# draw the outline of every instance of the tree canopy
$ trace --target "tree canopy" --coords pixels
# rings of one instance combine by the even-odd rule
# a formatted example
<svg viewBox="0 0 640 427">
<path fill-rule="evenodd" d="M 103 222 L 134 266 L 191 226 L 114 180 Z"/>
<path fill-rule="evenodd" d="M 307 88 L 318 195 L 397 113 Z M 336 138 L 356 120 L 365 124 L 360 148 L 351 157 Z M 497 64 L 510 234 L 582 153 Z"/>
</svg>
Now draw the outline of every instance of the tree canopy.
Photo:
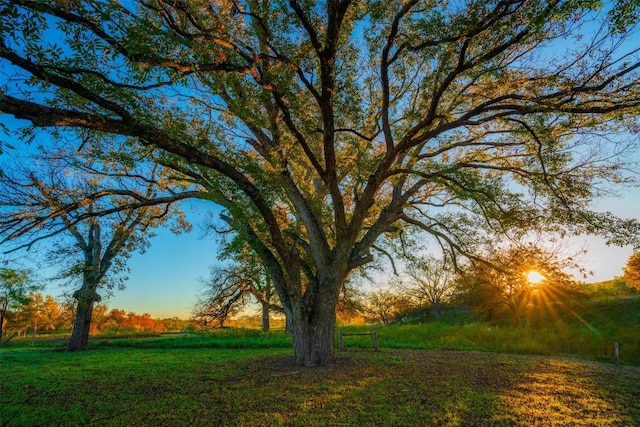
<svg viewBox="0 0 640 427">
<path fill-rule="evenodd" d="M 629 258 L 623 270 L 623 277 L 628 286 L 633 287 L 640 290 L 640 251 L 635 251 Z"/>
<path fill-rule="evenodd" d="M 549 249 L 534 243 L 513 244 L 505 248 L 495 248 L 483 258 L 491 261 L 492 265 L 480 262 L 473 262 L 466 268 L 461 281 L 461 287 L 467 303 L 477 311 L 483 314 L 491 321 L 500 321 L 507 320 L 515 324 L 525 320 L 530 321 L 535 317 L 536 321 L 545 322 L 558 320 L 564 315 L 570 314 L 584 293 L 568 270 L 575 270 L 586 276 L 587 271 L 579 263 L 576 255 L 563 255 L 561 248 Z"/>
<path fill-rule="evenodd" d="M 24 270 L 16 270 L 8 268 L 0 268 L 0 344 L 3 344 L 3 330 L 5 322 L 5 317 L 8 310 L 20 306 L 29 304 L 32 297 L 32 293 L 38 290 L 39 286 L 33 283 L 30 276 L 31 272 Z"/>
<path fill-rule="evenodd" d="M 428 256 L 424 256 L 410 261 L 407 267 L 407 278 L 399 283 L 401 292 L 417 301 L 420 306 L 424 303 L 430 304 L 435 318 L 439 321 L 442 306 L 452 301 L 457 295 L 457 276 L 455 271 L 452 267 L 450 260 L 446 259 L 440 259 Z"/>
<path fill-rule="evenodd" d="M 0 89 L 0 111 L 28 121 L 36 128 L 74 130 L 85 142 L 95 136 L 112 138 L 172 169 L 206 198 L 224 208 L 222 219 L 265 264 L 291 326 L 297 364 L 331 364 L 335 311 L 340 289 L 351 272 L 371 262 L 377 254 L 389 254 L 384 244 L 418 229 L 431 236 L 432 243 L 452 257 L 476 257 L 476 246 L 498 236 L 530 229 L 604 233 L 619 244 L 637 238 L 637 224 L 630 221 L 620 228 L 618 218 L 590 211 L 589 203 L 610 181 L 625 181 L 625 156 L 633 146 L 625 132 L 637 131 L 640 106 L 640 46 L 632 41 L 637 31 L 637 1 L 616 2 L 608 11 L 596 0 L 392 1 L 235 1 L 217 0 L 81 1 L 1 0 L 0 67 L 6 78 Z"/>
</svg>

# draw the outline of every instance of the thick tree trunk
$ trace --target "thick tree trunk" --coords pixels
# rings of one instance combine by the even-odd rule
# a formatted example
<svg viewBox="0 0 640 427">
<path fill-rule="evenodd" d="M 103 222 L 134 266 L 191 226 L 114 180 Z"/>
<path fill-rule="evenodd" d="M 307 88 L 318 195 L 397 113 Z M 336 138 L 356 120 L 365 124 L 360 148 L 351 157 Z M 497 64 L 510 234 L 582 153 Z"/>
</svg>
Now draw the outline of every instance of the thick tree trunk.
<svg viewBox="0 0 640 427">
<path fill-rule="evenodd" d="M 270 321 L 269 312 L 270 304 L 269 304 L 265 302 L 261 302 L 262 308 L 262 330 L 265 331 L 269 331 L 270 327 Z"/>
<path fill-rule="evenodd" d="M 329 366 L 333 364 L 334 360 L 334 346 L 335 316 L 328 318 L 302 319 L 298 322 L 293 322 L 291 333 L 293 341 L 295 364 L 303 366 Z"/>
<path fill-rule="evenodd" d="M 99 302 L 101 298 L 94 289 L 84 287 L 73 294 L 77 301 L 76 311 L 74 319 L 72 333 L 67 347 L 67 351 L 75 351 L 87 348 L 93 310 L 95 302 Z"/>
<path fill-rule="evenodd" d="M 334 361 L 334 342 L 336 319 L 337 293 L 326 292 L 326 295 L 318 294 L 314 300 L 311 308 L 307 309 L 301 305 L 293 308 L 292 313 L 287 313 L 291 318 L 289 323 L 290 331 L 292 335 L 295 363 L 302 366 L 331 366 Z"/>
</svg>

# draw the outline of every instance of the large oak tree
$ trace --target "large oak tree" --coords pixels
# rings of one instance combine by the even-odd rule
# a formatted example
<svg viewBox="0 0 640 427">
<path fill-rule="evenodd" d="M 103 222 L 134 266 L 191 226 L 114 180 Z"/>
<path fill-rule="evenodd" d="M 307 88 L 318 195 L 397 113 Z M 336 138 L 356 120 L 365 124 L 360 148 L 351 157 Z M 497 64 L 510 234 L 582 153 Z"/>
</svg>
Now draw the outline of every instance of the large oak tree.
<svg viewBox="0 0 640 427">
<path fill-rule="evenodd" d="M 626 146 L 612 135 L 637 128 L 640 94 L 638 46 L 628 41 L 635 31 L 636 1 L 617 2 L 611 11 L 599 10 L 601 2 L 585 0 L 350 1 L 166 0 L 117 1 L 103 0 L 0 0 L 0 62 L 5 79 L 0 97 L 0 110 L 42 128 L 66 128 L 128 137 L 133 148 L 154 147 L 158 162 L 170 166 L 206 190 L 208 199 L 224 208 L 223 219 L 251 246 L 270 274 L 291 328 L 296 363 L 308 365 L 332 363 L 336 306 L 341 288 L 349 274 L 385 252 L 383 242 L 418 228 L 451 255 L 473 256 L 474 244 L 519 228 L 566 228 L 576 231 L 611 231 L 616 219 L 588 211 L 588 201 L 599 193 L 594 184 L 622 178 L 619 157 Z"/>
</svg>

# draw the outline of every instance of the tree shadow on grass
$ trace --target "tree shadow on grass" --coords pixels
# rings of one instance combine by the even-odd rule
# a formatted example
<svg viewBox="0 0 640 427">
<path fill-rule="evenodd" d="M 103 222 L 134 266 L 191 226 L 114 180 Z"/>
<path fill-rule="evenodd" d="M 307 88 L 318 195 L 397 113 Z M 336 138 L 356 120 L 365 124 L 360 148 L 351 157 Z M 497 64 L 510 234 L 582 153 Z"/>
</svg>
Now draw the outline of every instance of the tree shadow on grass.
<svg viewBox="0 0 640 427">
<path fill-rule="evenodd" d="M 7 425 L 194 426 L 439 426 L 623 426 L 640 425 L 640 370 L 630 367 L 530 356 L 516 356 L 490 353 L 410 350 L 354 351 L 339 353 L 335 367 L 303 368 L 293 364 L 293 358 L 280 351 L 271 353 L 238 351 L 222 357 L 218 350 L 188 350 L 155 352 L 146 350 L 115 355 L 110 365 L 95 365 L 86 358 L 60 356 L 57 367 L 47 374 L 43 366 L 39 374 L 15 390 L 30 384 L 30 399 L 26 403 L 3 396 L 1 400 L 20 411 Z"/>
<path fill-rule="evenodd" d="M 350 425 L 403 426 L 407 425 L 442 426 L 520 426 L 639 425 L 639 411 L 628 404 L 638 393 L 622 385 L 631 383 L 640 384 L 640 372 L 631 368 L 620 371 L 613 365 L 560 360 L 541 357 L 504 355 L 490 353 L 400 350 L 380 353 L 342 353 L 333 368 L 308 369 L 296 367 L 282 360 L 265 364 L 265 371 L 271 371 L 271 387 L 282 392 L 273 396 L 274 400 L 289 402 L 281 413 L 261 413 L 265 420 L 271 420 L 277 425 Z M 236 418 L 238 425 L 249 425 L 260 418 L 244 417 Z"/>
</svg>

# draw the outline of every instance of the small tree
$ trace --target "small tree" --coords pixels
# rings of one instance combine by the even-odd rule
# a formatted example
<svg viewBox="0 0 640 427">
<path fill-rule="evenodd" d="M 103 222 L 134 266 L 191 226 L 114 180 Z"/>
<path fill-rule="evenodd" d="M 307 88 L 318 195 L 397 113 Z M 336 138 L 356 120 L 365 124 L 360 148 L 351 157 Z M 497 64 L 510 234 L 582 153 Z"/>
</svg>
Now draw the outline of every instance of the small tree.
<svg viewBox="0 0 640 427">
<path fill-rule="evenodd" d="M 61 313 L 56 300 L 50 295 L 45 296 L 39 292 L 32 292 L 29 296 L 29 302 L 19 308 L 18 317 L 22 319 L 25 330 L 31 329 L 34 339 L 39 331 L 54 331 L 59 321 Z"/>
<path fill-rule="evenodd" d="M 364 301 L 364 311 L 370 319 L 379 319 L 385 326 L 397 320 L 402 314 L 412 307 L 411 301 L 403 295 L 387 290 L 378 290 L 367 294 Z"/>
<path fill-rule="evenodd" d="M 56 331 L 61 323 L 62 311 L 58 302 L 52 295 L 46 295 L 44 298 L 41 309 L 43 315 L 42 324 L 42 329 L 49 331 Z"/>
<path fill-rule="evenodd" d="M 407 267 L 408 281 L 402 281 L 399 286 L 402 292 L 417 302 L 422 316 L 422 302 L 430 303 L 435 319 L 440 320 L 442 306 L 452 301 L 456 297 L 457 281 L 457 276 L 451 265 L 447 262 L 446 258 L 440 259 L 429 257 L 420 259 L 416 259 L 410 262 Z"/>
<path fill-rule="evenodd" d="M 561 256 L 560 251 L 545 249 L 535 244 L 520 244 L 501 249 L 494 249 L 485 257 L 490 263 L 479 261 L 471 262 L 464 270 L 461 281 L 461 285 L 466 301 L 479 312 L 485 314 L 489 320 L 509 319 L 512 324 L 517 324 L 534 310 L 541 315 L 545 312 L 556 317 L 560 312 L 559 308 L 572 308 L 577 302 L 582 293 L 571 275 L 564 270 L 570 269 L 584 271 L 574 256 Z M 530 282 L 527 274 L 533 271 L 541 275 L 542 281 L 536 284 Z"/>
<path fill-rule="evenodd" d="M 116 308 L 110 310 L 106 317 L 104 328 L 115 332 L 116 330 L 125 328 L 129 326 L 129 319 L 125 310 L 121 309 L 114 309 Z"/>
<path fill-rule="evenodd" d="M 193 315 L 198 322 L 205 326 L 213 325 L 214 326 L 224 327 L 224 323 L 228 317 L 238 312 L 243 308 L 247 301 L 249 293 L 251 279 L 241 273 L 240 269 L 215 267 L 211 269 L 210 276 L 208 279 L 203 281 L 203 290 L 194 308 Z"/>
<path fill-rule="evenodd" d="M 626 283 L 630 286 L 640 290 L 640 251 L 635 251 L 629 258 L 623 270 L 623 277 Z"/>
<path fill-rule="evenodd" d="M 274 304 L 275 291 L 272 287 L 269 276 L 260 272 L 248 265 L 234 264 L 226 267 L 216 266 L 211 269 L 209 278 L 203 281 L 203 289 L 194 309 L 193 315 L 201 323 L 206 326 L 211 324 L 223 327 L 227 318 L 241 311 L 252 298 L 262 306 L 262 329 L 266 331 L 269 327 L 269 312 L 273 310 L 282 312 L 282 308 Z"/>
<path fill-rule="evenodd" d="M 27 270 L 17 270 L 6 268 L 0 268 L 0 344 L 2 344 L 3 333 L 6 320 L 6 315 L 9 309 L 16 309 L 21 306 L 29 304 L 34 292 L 40 288 L 32 282 L 30 277 L 31 273 Z"/>
</svg>

